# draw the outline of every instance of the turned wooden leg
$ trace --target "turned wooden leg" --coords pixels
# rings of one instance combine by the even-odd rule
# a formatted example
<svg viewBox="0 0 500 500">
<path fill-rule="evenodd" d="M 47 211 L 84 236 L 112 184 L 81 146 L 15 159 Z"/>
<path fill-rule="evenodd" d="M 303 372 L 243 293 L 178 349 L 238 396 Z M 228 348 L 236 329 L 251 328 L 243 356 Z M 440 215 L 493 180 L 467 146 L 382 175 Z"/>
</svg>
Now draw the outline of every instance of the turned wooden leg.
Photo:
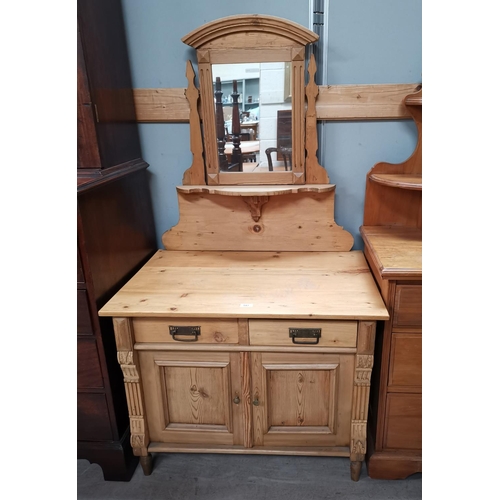
<svg viewBox="0 0 500 500">
<path fill-rule="evenodd" d="M 351 479 L 354 481 L 358 481 L 360 476 L 363 461 L 352 461 L 350 462 L 351 472 Z"/>
<path fill-rule="evenodd" d="M 143 470 L 144 475 L 148 476 L 151 475 L 152 471 L 152 456 L 153 455 L 149 454 L 146 456 L 141 456 L 140 459 L 140 463 Z"/>
</svg>

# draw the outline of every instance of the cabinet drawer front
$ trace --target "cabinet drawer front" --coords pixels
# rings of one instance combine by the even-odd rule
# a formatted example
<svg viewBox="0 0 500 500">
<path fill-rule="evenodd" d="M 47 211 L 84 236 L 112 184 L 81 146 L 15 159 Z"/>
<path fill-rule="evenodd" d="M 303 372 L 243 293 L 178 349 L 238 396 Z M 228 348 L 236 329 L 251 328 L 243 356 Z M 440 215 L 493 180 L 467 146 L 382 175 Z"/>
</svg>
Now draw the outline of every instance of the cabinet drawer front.
<svg viewBox="0 0 500 500">
<path fill-rule="evenodd" d="M 396 292 L 394 312 L 393 326 L 400 327 L 410 326 L 420 327 L 422 324 L 422 285 L 398 285 L 396 288 Z"/>
<path fill-rule="evenodd" d="M 80 284 L 84 284 L 85 282 L 84 273 L 79 251 L 77 251 L 77 283 Z"/>
<path fill-rule="evenodd" d="M 86 290 L 77 290 L 77 333 L 83 335 L 93 335 L 93 331 L 91 318 L 88 301 L 87 294 Z"/>
<path fill-rule="evenodd" d="M 77 388 L 103 388 L 103 382 L 97 347 L 95 340 L 92 338 L 79 338 L 77 344 Z"/>
<path fill-rule="evenodd" d="M 134 332 L 136 342 L 147 342 L 186 343 L 193 342 L 209 344 L 238 344 L 238 325 L 237 320 L 204 319 L 150 318 L 135 318 L 133 321 Z M 186 327 L 199 327 L 199 335 L 186 334 L 190 329 Z M 171 327 L 180 327 L 179 334 L 172 335 L 170 332 Z"/>
<path fill-rule="evenodd" d="M 322 347 L 356 347 L 357 335 L 357 321 L 329 321 L 307 320 L 302 321 L 292 320 L 249 320 L 249 329 L 250 345 L 268 345 L 291 346 L 303 347 L 307 345 L 314 345 Z M 318 339 L 313 337 L 307 338 L 301 329 L 318 329 L 322 330 Z M 290 337 L 290 328 L 301 330 L 295 338 Z"/>
<path fill-rule="evenodd" d="M 405 449 L 420 450 L 422 447 L 422 398 L 421 394 L 398 394 L 394 393 L 387 395 L 384 447 L 394 449 Z"/>
<path fill-rule="evenodd" d="M 389 375 L 389 387 L 421 387 L 422 381 L 422 336 L 418 333 L 394 333 L 392 336 Z"/>
<path fill-rule="evenodd" d="M 109 417 L 109 413 L 105 394 L 77 393 L 77 432 L 78 440 L 87 441 L 113 440 L 113 435 Z"/>
</svg>

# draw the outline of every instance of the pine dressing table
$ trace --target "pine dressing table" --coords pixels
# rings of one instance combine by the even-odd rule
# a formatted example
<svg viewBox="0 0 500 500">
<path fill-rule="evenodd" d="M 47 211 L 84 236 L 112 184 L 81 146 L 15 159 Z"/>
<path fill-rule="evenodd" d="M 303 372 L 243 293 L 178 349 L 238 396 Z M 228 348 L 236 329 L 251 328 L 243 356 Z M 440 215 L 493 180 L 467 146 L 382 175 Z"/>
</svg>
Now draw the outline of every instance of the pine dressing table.
<svg viewBox="0 0 500 500">
<path fill-rule="evenodd" d="M 113 317 L 119 362 L 123 372 L 129 409 L 132 447 L 147 475 L 152 471 L 152 453 L 166 452 L 345 456 L 351 460 L 351 478 L 357 482 L 366 451 L 367 418 L 376 324 L 389 316 L 362 251 L 351 251 L 354 237 L 334 222 L 334 186 L 317 160 L 315 63 L 312 55 L 308 67 L 309 83 L 305 86 L 305 47 L 318 39 L 316 34 L 292 22 L 271 16 L 249 15 L 219 19 L 190 33 L 182 41 L 196 49 L 200 90 L 195 86 L 193 66 L 187 61 L 192 163 L 178 188 L 179 223 L 162 235 L 163 248 L 99 311 L 101 316 Z M 287 74 L 281 101 L 283 109 L 291 109 L 291 168 L 247 172 L 236 125 L 232 128 L 233 153 L 227 159 L 216 76 L 218 65 L 261 64 L 261 84 L 264 88 L 264 71 Z M 239 118 L 238 88 L 234 84 L 233 123 Z M 262 126 L 259 139 L 266 148 L 265 130 Z M 261 93 L 261 114 L 268 112 Z M 276 115 L 276 101 L 267 106 Z M 265 155 L 259 154 L 259 163 L 265 166 Z"/>
</svg>

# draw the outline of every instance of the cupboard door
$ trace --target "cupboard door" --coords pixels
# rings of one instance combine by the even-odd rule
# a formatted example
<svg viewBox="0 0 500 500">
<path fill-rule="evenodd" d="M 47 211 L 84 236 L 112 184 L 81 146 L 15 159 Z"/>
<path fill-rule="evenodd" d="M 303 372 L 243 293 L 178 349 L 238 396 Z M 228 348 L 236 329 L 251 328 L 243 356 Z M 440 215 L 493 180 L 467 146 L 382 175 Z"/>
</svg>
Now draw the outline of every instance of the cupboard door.
<svg viewBox="0 0 500 500">
<path fill-rule="evenodd" d="M 243 444 L 241 408 L 243 404 L 241 389 L 240 353 L 212 352 L 214 353 L 197 352 L 139 351 L 140 370 L 143 379 L 144 395 L 151 441 L 167 443 L 231 445 Z"/>
<path fill-rule="evenodd" d="M 354 355 L 275 353 L 252 353 L 252 390 L 254 446 L 348 446 L 350 438 L 350 419 L 353 387 Z"/>
</svg>

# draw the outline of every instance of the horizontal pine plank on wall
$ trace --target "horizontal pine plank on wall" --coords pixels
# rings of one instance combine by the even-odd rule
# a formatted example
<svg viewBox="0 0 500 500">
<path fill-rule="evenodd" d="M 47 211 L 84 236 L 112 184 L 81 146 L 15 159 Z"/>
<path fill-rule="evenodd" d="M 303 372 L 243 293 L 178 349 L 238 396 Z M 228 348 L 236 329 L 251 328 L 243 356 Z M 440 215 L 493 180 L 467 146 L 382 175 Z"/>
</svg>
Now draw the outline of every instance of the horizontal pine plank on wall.
<svg viewBox="0 0 500 500">
<path fill-rule="evenodd" d="M 368 120 L 391 119 L 411 119 L 403 103 L 403 99 L 415 90 L 419 84 L 413 84 L 384 84 L 362 85 L 337 85 L 319 86 L 319 93 L 316 104 L 317 120 Z M 133 90 L 136 109 L 137 122 L 180 123 L 189 122 L 189 107 L 184 88 L 139 88 Z"/>
</svg>

